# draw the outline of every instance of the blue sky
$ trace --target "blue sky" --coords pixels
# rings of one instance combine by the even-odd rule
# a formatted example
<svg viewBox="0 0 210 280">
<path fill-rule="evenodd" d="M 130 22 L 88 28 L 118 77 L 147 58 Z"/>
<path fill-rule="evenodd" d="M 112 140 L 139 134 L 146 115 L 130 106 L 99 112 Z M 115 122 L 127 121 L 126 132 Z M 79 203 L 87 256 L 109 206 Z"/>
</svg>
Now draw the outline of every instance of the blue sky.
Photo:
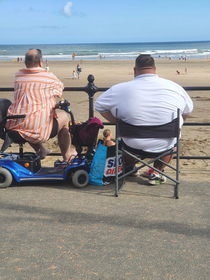
<svg viewBox="0 0 210 280">
<path fill-rule="evenodd" d="M 103 43 L 126 42 L 159 42 L 182 41 L 206 41 L 210 40 L 210 0 L 120 0 L 73 0 L 71 1 L 61 0 L 0 0 L 0 44 L 30 44 L 37 43 L 41 44 L 74 43 Z"/>
</svg>

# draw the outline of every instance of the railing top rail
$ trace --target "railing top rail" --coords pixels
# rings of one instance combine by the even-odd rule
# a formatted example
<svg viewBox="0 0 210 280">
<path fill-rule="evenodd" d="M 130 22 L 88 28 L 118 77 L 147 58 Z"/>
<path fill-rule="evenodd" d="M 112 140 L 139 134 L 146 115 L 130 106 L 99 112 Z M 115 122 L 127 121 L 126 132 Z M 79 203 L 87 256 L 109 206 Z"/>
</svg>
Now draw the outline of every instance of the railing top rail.
<svg viewBox="0 0 210 280">
<path fill-rule="evenodd" d="M 196 87 L 182 87 L 187 91 L 210 91 L 210 87 L 203 87 L 200 86 Z M 65 86 L 64 91 L 86 91 L 87 89 L 87 87 L 66 87 Z M 0 89 L 0 93 L 2 91 L 14 91 L 14 88 L 12 87 L 1 87 Z M 95 88 L 96 92 L 99 91 L 105 91 L 109 89 L 110 88 Z"/>
</svg>

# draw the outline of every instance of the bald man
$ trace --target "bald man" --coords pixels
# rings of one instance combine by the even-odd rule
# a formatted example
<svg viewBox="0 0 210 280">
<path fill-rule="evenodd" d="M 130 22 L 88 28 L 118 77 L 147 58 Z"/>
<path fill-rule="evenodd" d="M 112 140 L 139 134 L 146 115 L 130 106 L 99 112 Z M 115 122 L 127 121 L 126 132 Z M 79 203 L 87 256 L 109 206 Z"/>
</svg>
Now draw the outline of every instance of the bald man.
<svg viewBox="0 0 210 280">
<path fill-rule="evenodd" d="M 185 90 L 179 85 L 169 80 L 158 77 L 156 70 L 155 61 L 151 55 L 141 54 L 135 59 L 134 75 L 134 79 L 128 82 L 119 84 L 112 87 L 98 97 L 95 103 L 95 109 L 100 112 L 101 115 L 111 123 L 115 123 L 116 108 L 119 108 L 119 118 L 125 122 L 137 126 L 150 125 L 161 125 L 172 121 L 176 116 L 177 109 L 180 109 L 181 115 L 180 128 L 193 109 L 193 102 Z M 127 138 L 123 137 L 122 142 L 125 149 L 135 154 L 140 154 L 151 153 L 155 155 L 160 154 L 170 149 L 173 149 L 176 141 L 176 138 L 171 138 L 155 139 L 151 138 L 147 139 L 137 139 Z M 149 184 L 157 184 L 166 182 L 166 178 L 154 170 L 149 179 Z M 159 161 L 156 161 L 154 165 L 158 170 L 162 171 L 165 165 Z M 171 160 L 171 156 L 162 158 L 166 163 Z"/>
<path fill-rule="evenodd" d="M 42 68 L 43 65 L 42 54 L 41 50 L 37 49 L 30 49 L 25 56 L 25 62 L 26 68 L 21 69 L 15 74 L 14 91 L 14 101 L 10 107 L 9 107 L 7 115 L 14 115 L 25 114 L 26 118 L 12 120 L 8 120 L 6 126 L 7 130 L 17 131 L 22 138 L 28 141 L 38 155 L 43 159 L 53 151 L 47 149 L 42 145 L 49 139 L 58 136 L 58 142 L 64 162 L 68 162 L 70 157 L 77 154 L 75 150 L 70 148 L 70 136 L 68 127 L 69 121 L 68 115 L 64 112 L 56 113 L 54 108 L 56 103 L 55 97 L 61 98 L 64 85 L 53 73 Z"/>
</svg>

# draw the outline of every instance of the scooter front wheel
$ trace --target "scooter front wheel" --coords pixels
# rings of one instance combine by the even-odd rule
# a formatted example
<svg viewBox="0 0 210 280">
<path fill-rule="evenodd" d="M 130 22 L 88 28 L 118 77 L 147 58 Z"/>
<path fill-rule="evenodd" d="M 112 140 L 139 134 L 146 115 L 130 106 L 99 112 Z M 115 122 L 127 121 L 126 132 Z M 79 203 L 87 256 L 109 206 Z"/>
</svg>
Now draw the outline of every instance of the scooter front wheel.
<svg viewBox="0 0 210 280">
<path fill-rule="evenodd" d="M 74 186 L 80 188 L 86 187 L 89 181 L 89 177 L 88 173 L 84 170 L 78 170 L 73 174 L 72 179 L 72 181 Z"/>
<path fill-rule="evenodd" d="M 5 168 L 4 167 L 0 167 L 0 188 L 6 188 L 10 186 L 12 182 L 13 178 L 11 172 Z"/>
</svg>

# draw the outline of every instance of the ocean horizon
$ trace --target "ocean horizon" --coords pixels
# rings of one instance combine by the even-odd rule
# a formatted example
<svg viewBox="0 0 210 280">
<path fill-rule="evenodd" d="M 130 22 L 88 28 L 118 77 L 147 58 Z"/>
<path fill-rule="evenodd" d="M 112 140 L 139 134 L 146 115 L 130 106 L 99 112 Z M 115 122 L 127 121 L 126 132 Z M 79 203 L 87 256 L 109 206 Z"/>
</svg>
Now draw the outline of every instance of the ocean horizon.
<svg viewBox="0 0 210 280">
<path fill-rule="evenodd" d="M 31 48 L 38 48 L 42 50 L 44 60 L 95 60 L 99 59 L 114 60 L 120 60 L 135 59 L 140 53 L 151 54 L 155 58 L 159 58 L 178 59 L 182 58 L 193 59 L 200 59 L 210 57 L 210 41 L 194 41 L 190 42 L 180 42 L 134 43 L 106 43 L 72 44 L 47 44 L 9 45 L 0 45 L 0 60 L 13 60 L 19 58 L 24 58 L 26 52 Z M 75 56 L 73 59 L 73 53 Z"/>
</svg>

